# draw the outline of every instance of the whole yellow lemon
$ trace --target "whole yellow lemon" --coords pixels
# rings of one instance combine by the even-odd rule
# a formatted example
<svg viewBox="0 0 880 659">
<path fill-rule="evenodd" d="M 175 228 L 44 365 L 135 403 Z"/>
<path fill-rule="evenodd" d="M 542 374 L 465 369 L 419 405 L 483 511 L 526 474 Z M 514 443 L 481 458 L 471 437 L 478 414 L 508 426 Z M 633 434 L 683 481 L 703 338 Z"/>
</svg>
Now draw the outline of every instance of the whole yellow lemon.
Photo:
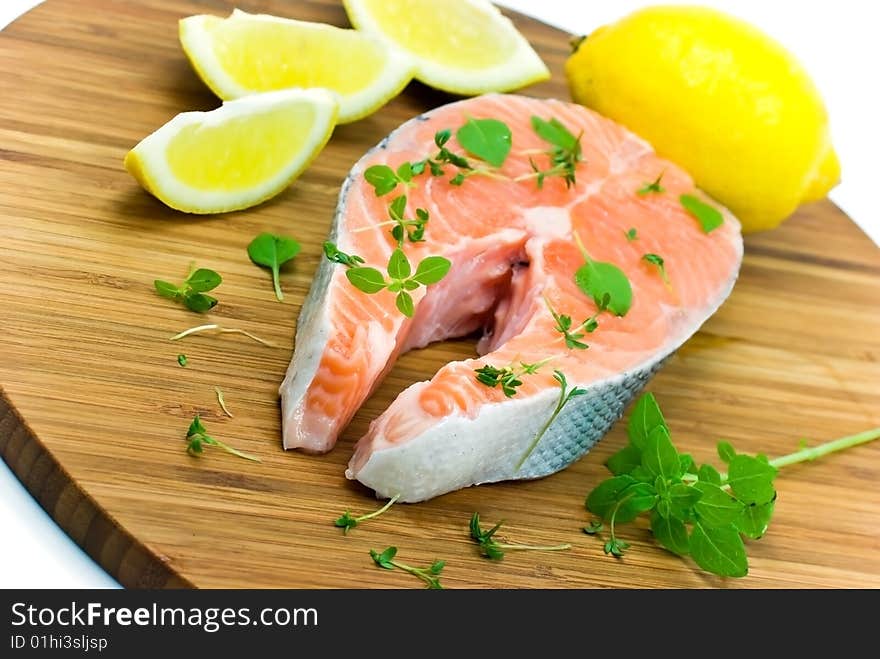
<svg viewBox="0 0 880 659">
<path fill-rule="evenodd" d="M 572 99 L 620 122 L 652 143 L 657 152 L 687 169 L 700 187 L 733 211 L 742 220 L 744 232 L 774 228 L 805 202 L 820 199 L 840 180 L 840 165 L 831 143 L 827 112 L 816 86 L 794 57 L 775 41 L 746 22 L 709 8 L 676 6 L 646 8 L 599 29 L 583 40 L 565 64 Z"/>
</svg>

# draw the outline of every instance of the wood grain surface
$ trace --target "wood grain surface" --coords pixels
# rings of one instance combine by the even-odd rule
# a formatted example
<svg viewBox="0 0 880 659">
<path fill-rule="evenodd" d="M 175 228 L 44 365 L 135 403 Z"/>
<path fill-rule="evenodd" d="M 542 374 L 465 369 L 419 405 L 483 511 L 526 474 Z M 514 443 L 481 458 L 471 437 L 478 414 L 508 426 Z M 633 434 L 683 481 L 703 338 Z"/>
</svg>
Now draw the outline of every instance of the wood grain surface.
<svg viewBox="0 0 880 659">
<path fill-rule="evenodd" d="M 623 531 L 632 548 L 621 561 L 603 555 L 599 541 L 583 534 L 585 494 L 607 473 L 602 462 L 625 441 L 621 423 L 579 464 L 542 481 L 473 487 L 419 505 L 402 505 L 344 537 L 331 523 L 343 510 L 366 511 L 377 506 L 370 492 L 342 476 L 355 439 L 398 392 L 450 360 L 474 355 L 474 340 L 448 342 L 406 355 L 353 421 L 336 450 L 323 458 L 282 451 L 276 391 L 291 354 L 296 316 L 318 262 L 340 183 L 355 160 L 400 122 L 451 98 L 416 84 L 371 118 L 338 129 L 329 145 L 303 177 L 278 198 L 248 211 L 213 217 L 189 217 L 170 210 L 141 190 L 122 168 L 122 157 L 135 143 L 180 111 L 215 108 L 219 103 L 192 73 L 177 42 L 177 19 L 193 13 L 227 13 L 233 2 L 49 0 L 0 34 L 0 454 L 42 505 L 79 544 L 127 587 L 418 587 L 410 576 L 374 568 L 366 552 L 394 544 L 407 564 L 446 559 L 446 587 L 880 587 L 880 442 L 782 472 L 776 516 L 766 538 L 748 544 L 752 572 L 743 580 L 718 580 L 654 546 L 645 523 Z M 726 437 L 742 450 L 777 455 L 793 451 L 802 437 L 818 442 L 880 425 L 880 251 L 833 204 L 822 202 L 803 209 L 778 231 L 748 237 L 741 278 L 728 302 L 651 382 L 680 446 L 700 459 L 712 459 L 717 438 Z M 192 259 L 223 274 L 218 307 L 206 319 L 158 297 L 152 279 L 182 279 Z M 479 557 L 466 532 L 473 510 L 489 521 L 506 519 L 505 533 L 522 542 L 574 544 L 570 552 L 517 554 L 493 564 Z M 275 302 L 268 273 L 249 263 L 245 247 L 254 235 L 267 230 L 296 236 L 304 251 L 283 274 L 284 303 Z M 569 98 L 561 68 L 568 51 L 567 34 L 518 16 L 516 21 L 554 71 L 552 81 L 528 89 L 528 94 Z M 342 7 L 333 1 L 236 2 L 243 10 L 348 25 Z M 195 460 L 184 453 L 186 427 L 197 411 L 215 436 L 264 460 L 258 465 L 216 452 Z M 233 335 L 168 340 L 173 333 L 208 320 L 249 330 L 278 345 L 268 348 Z M 217 404 L 213 387 L 221 386 L 234 418 L 225 418 Z M 177 366 L 177 353 L 188 354 L 189 367 Z"/>
</svg>

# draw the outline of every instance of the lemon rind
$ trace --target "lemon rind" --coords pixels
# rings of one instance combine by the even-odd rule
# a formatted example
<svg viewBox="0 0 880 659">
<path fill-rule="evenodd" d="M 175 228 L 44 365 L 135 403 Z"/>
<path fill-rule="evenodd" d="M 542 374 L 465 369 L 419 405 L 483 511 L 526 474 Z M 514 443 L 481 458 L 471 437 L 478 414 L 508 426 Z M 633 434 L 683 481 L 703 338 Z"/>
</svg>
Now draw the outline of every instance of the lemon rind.
<svg viewBox="0 0 880 659">
<path fill-rule="evenodd" d="M 290 24 L 304 30 L 321 31 L 339 37 L 339 33 L 345 33 L 345 37 L 367 40 L 380 47 L 385 52 L 385 63 L 380 76 L 368 86 L 352 94 L 343 95 L 331 89 L 327 90 L 336 97 L 339 107 L 337 123 L 341 124 L 350 123 L 373 113 L 401 92 L 412 79 L 416 68 L 415 61 L 392 48 L 383 40 L 375 36 L 322 23 L 312 23 L 262 14 L 250 14 L 236 9 L 225 20 L 248 20 Z M 242 86 L 239 82 L 229 75 L 216 58 L 211 38 L 203 25 L 207 15 L 195 15 L 179 20 L 179 38 L 184 51 L 197 75 L 222 100 L 233 100 L 264 92 Z"/>
<path fill-rule="evenodd" d="M 383 39 L 387 44 L 415 62 L 415 78 L 430 86 L 450 93 L 469 96 L 487 93 L 511 91 L 551 78 L 550 71 L 528 41 L 508 18 L 494 5 L 486 0 L 463 0 L 473 6 L 488 13 L 494 25 L 508 33 L 516 41 L 516 50 L 504 63 L 494 67 L 475 69 L 460 69 L 439 64 L 403 48 L 386 33 L 360 0 L 342 0 L 352 26 L 363 32 Z"/>
<path fill-rule="evenodd" d="M 209 112 L 187 112 L 179 114 L 153 133 L 141 140 L 125 157 L 124 165 L 145 189 L 171 208 L 192 214 L 213 214 L 245 209 L 254 206 L 275 196 L 291 184 L 310 164 L 328 142 L 335 126 L 338 106 L 335 97 L 325 89 L 304 89 L 300 90 L 279 90 L 225 102 L 221 107 Z M 166 151 L 169 144 L 182 128 L 192 125 L 217 125 L 235 117 L 252 116 L 260 111 L 303 102 L 311 104 L 315 110 L 315 121 L 303 146 L 277 173 L 260 184 L 242 191 L 204 190 L 187 185 L 174 176 L 167 162 Z"/>
</svg>

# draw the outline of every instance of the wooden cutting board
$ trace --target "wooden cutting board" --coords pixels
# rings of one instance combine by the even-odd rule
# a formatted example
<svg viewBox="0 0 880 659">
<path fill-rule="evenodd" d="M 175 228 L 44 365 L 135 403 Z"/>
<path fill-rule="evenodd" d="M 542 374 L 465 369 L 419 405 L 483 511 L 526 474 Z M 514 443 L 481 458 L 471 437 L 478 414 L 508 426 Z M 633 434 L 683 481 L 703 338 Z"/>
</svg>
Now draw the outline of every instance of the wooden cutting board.
<svg viewBox="0 0 880 659">
<path fill-rule="evenodd" d="M 448 361 L 474 355 L 473 340 L 446 342 L 405 356 L 356 418 L 335 451 L 322 457 L 283 452 L 280 446 L 277 388 L 291 355 L 296 316 L 320 257 L 340 183 L 356 159 L 402 121 L 451 98 L 417 84 L 371 118 L 338 129 L 328 147 L 294 187 L 256 209 L 214 217 L 189 217 L 170 210 L 142 191 L 120 164 L 128 149 L 179 111 L 216 108 L 218 102 L 192 73 L 176 40 L 177 20 L 187 14 L 241 9 L 348 25 L 343 9 L 336 2 L 262 2 L 49 0 L 0 33 L 0 423 L 0 453 L 39 502 L 80 545 L 126 586 L 271 587 L 417 587 L 412 577 L 375 568 L 366 552 L 394 544 L 408 564 L 446 559 L 446 587 L 880 587 L 880 442 L 786 471 L 778 478 L 779 502 L 769 535 L 749 545 L 752 573 L 743 580 L 718 580 L 656 547 L 644 523 L 622 532 L 633 547 L 622 561 L 603 555 L 599 541 L 583 534 L 585 494 L 607 473 L 602 462 L 625 441 L 621 423 L 588 456 L 567 470 L 538 482 L 475 487 L 417 505 L 402 505 L 345 537 L 331 523 L 343 510 L 366 511 L 377 506 L 370 492 L 342 476 L 354 441 L 398 392 Z M 822 441 L 880 425 L 880 250 L 830 202 L 804 208 L 778 231 L 749 237 L 741 278 L 728 302 L 668 364 L 650 386 L 661 402 L 677 443 L 700 459 L 713 459 L 716 439 L 726 437 L 742 450 L 777 455 L 795 450 L 801 437 Z M 223 274 L 217 310 L 203 318 L 156 296 L 153 278 L 182 279 L 192 259 Z M 509 537 L 524 542 L 574 544 L 571 552 L 511 554 L 498 564 L 479 557 L 466 532 L 473 510 L 492 522 L 504 518 Z M 250 264 L 244 248 L 253 236 L 264 230 L 295 235 L 304 251 L 283 275 L 284 303 L 275 302 L 267 273 Z M 517 15 L 514 19 L 554 72 L 552 81 L 528 89 L 534 95 L 568 98 L 561 66 L 569 50 L 566 34 Z M 197 411 L 215 436 L 263 458 L 258 465 L 215 452 L 195 460 L 184 452 L 184 431 Z M 173 333 L 208 320 L 247 329 L 278 345 L 272 349 L 232 335 L 168 342 Z M 221 386 L 234 419 L 222 416 L 213 387 Z M 188 368 L 176 364 L 179 351 L 188 354 Z"/>
</svg>

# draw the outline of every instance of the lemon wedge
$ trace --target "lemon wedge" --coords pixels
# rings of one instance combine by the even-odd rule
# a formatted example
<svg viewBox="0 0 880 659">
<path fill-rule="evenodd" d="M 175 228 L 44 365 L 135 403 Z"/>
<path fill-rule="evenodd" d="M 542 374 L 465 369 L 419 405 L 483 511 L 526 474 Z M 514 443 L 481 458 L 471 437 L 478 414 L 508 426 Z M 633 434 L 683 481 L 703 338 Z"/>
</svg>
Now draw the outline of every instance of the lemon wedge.
<svg viewBox="0 0 880 659">
<path fill-rule="evenodd" d="M 415 65 L 411 59 L 394 51 L 380 39 L 349 29 L 264 15 L 257 15 L 235 10 L 228 18 L 206 15 L 195 15 L 182 19 L 179 24 L 179 38 L 185 52 L 197 74 L 220 99 L 231 100 L 257 93 L 293 88 L 326 88 L 337 95 L 339 106 L 338 123 L 349 123 L 372 113 L 402 91 L 412 77 Z"/>
<path fill-rule="evenodd" d="M 549 70 L 527 41 L 498 9 L 486 0 L 462 0 L 439 2 L 435 0 L 342 0 L 350 20 L 358 30 L 380 37 L 409 55 L 416 61 L 416 78 L 433 87 L 456 94 L 469 95 L 513 90 L 550 77 Z"/>
<path fill-rule="evenodd" d="M 180 114 L 143 140 L 126 155 L 124 165 L 143 187 L 169 206 L 185 212 L 204 214 L 237 210 L 253 206 L 281 192 L 303 171 L 328 141 L 335 124 L 337 104 L 331 92 L 319 89 L 271 92 L 224 103 L 221 107 L 209 112 L 188 112 Z"/>
</svg>

